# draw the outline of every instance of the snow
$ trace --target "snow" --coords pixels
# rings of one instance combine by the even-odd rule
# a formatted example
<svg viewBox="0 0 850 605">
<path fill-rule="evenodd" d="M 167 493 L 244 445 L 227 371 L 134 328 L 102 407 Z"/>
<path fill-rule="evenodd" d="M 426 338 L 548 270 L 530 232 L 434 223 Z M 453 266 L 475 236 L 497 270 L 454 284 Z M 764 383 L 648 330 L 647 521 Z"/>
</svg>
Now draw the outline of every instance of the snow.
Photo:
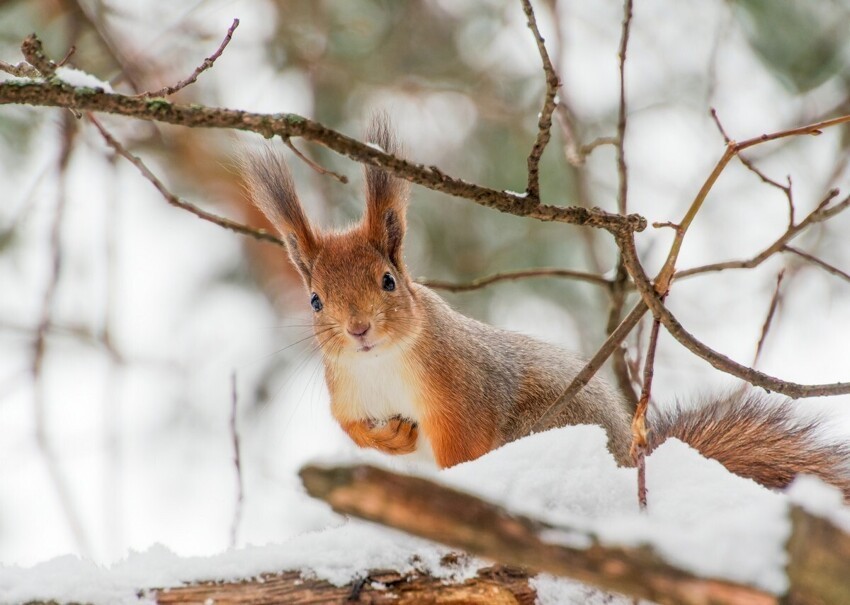
<svg viewBox="0 0 850 605">
<path fill-rule="evenodd" d="M 528 193 L 526 192 L 517 192 L 509 190 L 503 190 L 503 192 L 512 196 L 516 197 L 523 198 L 527 197 Z"/>
<path fill-rule="evenodd" d="M 100 88 L 109 93 L 113 92 L 111 85 L 107 82 L 101 80 L 90 74 L 74 68 L 63 66 L 57 68 L 56 73 L 57 77 L 68 84 L 75 87 L 94 88 Z"/>
<path fill-rule="evenodd" d="M 530 581 L 537 593 L 537 605 L 634 605 L 635 601 L 631 598 L 619 596 L 613 596 L 609 593 L 593 588 L 575 581 L 546 574 L 541 574 Z M 645 600 L 639 603 L 647 603 Z"/>
<path fill-rule="evenodd" d="M 812 476 L 798 476 L 788 490 L 788 497 L 792 503 L 804 509 L 809 514 L 829 520 L 832 524 L 850 534 L 850 508 L 845 504 L 841 491 L 837 488 L 824 482 L 819 478 Z"/>
<path fill-rule="evenodd" d="M 337 585 L 343 585 L 362 575 L 366 569 L 394 568 L 404 572 L 418 570 L 455 581 L 462 581 L 473 574 L 480 565 L 473 560 L 450 566 L 442 565 L 441 559 L 449 549 L 384 528 L 358 522 L 351 522 L 319 532 L 304 534 L 279 545 L 252 546 L 209 557 L 179 557 L 163 546 L 155 546 L 142 553 L 135 553 L 108 568 L 74 556 L 59 557 L 27 569 L 16 567 L 0 567 L 0 602 L 7 603 L 40 599 L 111 604 L 139 602 L 138 591 L 160 587 L 174 587 L 190 581 L 219 580 L 223 581 L 254 577 L 267 572 L 301 570 L 305 576 L 323 579 Z"/>
<path fill-rule="evenodd" d="M 548 523 L 594 534 L 603 544 L 648 545 L 673 564 L 701 576 L 721 577 L 780 593 L 786 589 L 784 544 L 790 534 L 787 498 L 746 479 L 732 475 L 716 461 L 709 460 L 678 440 L 665 441 L 647 460 L 648 511 L 642 515 L 636 503 L 636 470 L 618 467 L 605 446 L 605 432 L 598 426 L 577 426 L 538 434 L 498 449 L 482 459 L 443 471 L 439 476 L 445 483 L 500 503 L 513 512 L 535 517 Z M 571 547 L 582 546 L 581 533 L 550 530 L 542 538 Z"/>
<path fill-rule="evenodd" d="M 732 475 L 716 462 L 705 458 L 680 441 L 670 439 L 647 458 L 649 505 L 645 513 L 638 510 L 635 494 L 636 470 L 618 467 L 605 447 L 605 432 L 597 426 L 576 426 L 540 433 L 505 446 L 477 460 L 442 471 L 417 466 L 414 473 L 499 503 L 515 513 L 531 516 L 561 528 L 543 531 L 542 539 L 576 548 L 587 547 L 593 538 L 610 545 L 649 546 L 670 563 L 701 576 L 724 578 L 780 594 L 787 590 L 785 544 L 790 534 L 789 504 L 801 504 L 850 528 L 850 513 L 835 490 L 811 478 L 799 478 L 788 495 L 771 491 L 749 480 Z M 418 569 L 457 581 L 472 576 L 483 563 L 474 559 L 450 568 L 440 562 L 450 549 L 365 522 L 351 520 L 321 531 L 306 533 L 276 545 L 251 546 L 209 557 L 179 557 L 161 545 L 131 556 L 107 568 L 73 556 L 60 557 L 29 568 L 0 566 L 0 603 L 42 599 L 76 600 L 96 603 L 133 602 L 138 590 L 205 580 L 229 580 L 294 569 L 340 586 L 374 568 Z M 603 594 L 568 580 L 542 576 L 535 580 L 541 604 L 607 603 Z M 344 454 L 322 464 L 362 461 L 364 457 Z M 382 456 L 388 466 L 399 468 L 399 462 Z"/>
</svg>

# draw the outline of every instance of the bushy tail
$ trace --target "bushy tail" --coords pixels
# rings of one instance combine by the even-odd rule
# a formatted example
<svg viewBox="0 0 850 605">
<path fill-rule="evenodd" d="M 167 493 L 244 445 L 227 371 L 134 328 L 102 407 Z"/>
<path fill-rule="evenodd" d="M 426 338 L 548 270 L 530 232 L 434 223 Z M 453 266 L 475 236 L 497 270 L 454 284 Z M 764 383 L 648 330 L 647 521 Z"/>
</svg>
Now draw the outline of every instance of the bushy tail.
<svg viewBox="0 0 850 605">
<path fill-rule="evenodd" d="M 705 456 L 715 459 L 735 474 L 752 479 L 769 488 L 786 488 L 797 474 L 813 474 L 843 490 L 846 500 L 850 501 L 850 444 L 831 443 L 822 436 L 824 424 L 822 419 L 800 419 L 795 413 L 791 400 L 782 400 L 751 392 L 718 399 L 693 410 L 675 410 L 657 413 L 649 419 L 650 423 L 649 447 L 650 451 L 670 437 L 675 437 L 692 446 Z"/>
</svg>

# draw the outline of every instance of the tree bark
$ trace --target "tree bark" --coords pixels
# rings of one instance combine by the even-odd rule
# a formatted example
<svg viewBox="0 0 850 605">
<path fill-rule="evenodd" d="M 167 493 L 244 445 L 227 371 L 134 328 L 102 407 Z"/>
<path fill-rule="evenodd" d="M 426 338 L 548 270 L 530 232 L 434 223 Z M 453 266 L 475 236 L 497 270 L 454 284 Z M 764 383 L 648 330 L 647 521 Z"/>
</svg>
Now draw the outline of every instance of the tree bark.
<svg viewBox="0 0 850 605">
<path fill-rule="evenodd" d="M 209 603 L 220 605 L 270 605 L 284 603 L 302 604 L 335 603 L 354 603 L 408 605 L 438 603 L 442 604 L 497 605 L 534 605 L 537 593 L 529 584 L 530 576 L 521 569 L 502 566 L 495 566 L 480 570 L 477 577 L 458 584 L 447 583 L 442 579 L 419 573 L 404 574 L 391 570 L 373 571 L 363 580 L 339 587 L 322 580 L 304 578 L 299 572 L 291 571 L 278 574 L 268 574 L 256 579 L 239 582 L 216 583 L 212 582 L 154 591 L 150 594 L 160 605 L 203 605 Z"/>
</svg>

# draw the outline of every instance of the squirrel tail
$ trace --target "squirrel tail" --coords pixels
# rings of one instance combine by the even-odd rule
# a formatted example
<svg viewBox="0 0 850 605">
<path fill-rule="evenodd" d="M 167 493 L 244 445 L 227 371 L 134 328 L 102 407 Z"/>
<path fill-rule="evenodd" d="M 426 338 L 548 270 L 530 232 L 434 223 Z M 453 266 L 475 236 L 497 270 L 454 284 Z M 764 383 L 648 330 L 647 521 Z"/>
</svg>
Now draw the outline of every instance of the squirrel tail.
<svg viewBox="0 0 850 605">
<path fill-rule="evenodd" d="M 717 460 L 733 473 L 753 480 L 767 487 L 779 489 L 787 487 L 798 473 L 815 475 L 841 489 L 846 500 L 850 501 L 850 444 L 830 442 L 823 437 L 824 419 L 801 419 L 795 412 L 790 399 L 779 400 L 754 392 L 741 395 L 728 395 L 695 409 L 660 412 L 650 417 L 649 451 L 651 451 L 669 437 L 675 437 L 693 447 L 705 456 Z"/>
</svg>

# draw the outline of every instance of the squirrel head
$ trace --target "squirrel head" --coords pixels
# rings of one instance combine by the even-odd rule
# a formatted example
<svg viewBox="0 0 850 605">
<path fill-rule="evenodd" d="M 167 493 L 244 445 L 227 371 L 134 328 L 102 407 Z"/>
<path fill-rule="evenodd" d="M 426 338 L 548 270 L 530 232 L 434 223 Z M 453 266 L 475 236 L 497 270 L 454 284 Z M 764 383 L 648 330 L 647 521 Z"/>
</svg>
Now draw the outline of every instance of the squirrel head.
<svg viewBox="0 0 850 605">
<path fill-rule="evenodd" d="M 310 224 L 298 199 L 291 176 L 282 159 L 271 153 L 245 160 L 249 184 L 254 202 L 281 234 L 291 259 L 304 281 L 313 311 L 314 332 L 325 355 L 358 354 L 401 347 L 412 342 L 421 323 L 418 319 L 416 297 L 402 259 L 402 248 L 406 225 L 407 184 L 377 167 L 366 166 L 366 209 L 362 220 L 344 231 L 321 231 Z M 379 117 L 372 120 L 367 139 L 388 153 L 396 154 L 398 147 L 385 118 Z"/>
</svg>

